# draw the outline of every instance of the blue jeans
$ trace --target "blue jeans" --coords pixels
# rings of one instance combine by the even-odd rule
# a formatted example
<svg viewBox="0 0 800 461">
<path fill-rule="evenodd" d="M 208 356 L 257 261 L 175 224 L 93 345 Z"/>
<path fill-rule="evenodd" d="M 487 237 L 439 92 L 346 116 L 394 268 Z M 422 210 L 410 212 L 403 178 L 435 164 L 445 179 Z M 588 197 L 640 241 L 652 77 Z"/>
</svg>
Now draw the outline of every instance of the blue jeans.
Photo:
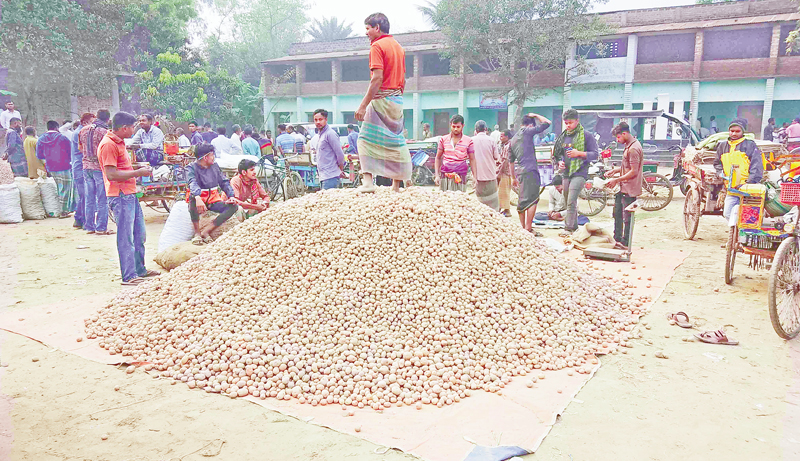
<svg viewBox="0 0 800 461">
<path fill-rule="evenodd" d="M 83 170 L 86 191 L 85 206 L 84 229 L 88 231 L 105 232 L 108 226 L 109 211 L 102 171 L 98 170 Z"/>
<path fill-rule="evenodd" d="M 75 224 L 85 229 L 86 216 L 85 209 L 86 199 L 86 194 L 84 178 L 84 174 L 82 168 L 72 168 L 73 178 L 73 186 L 74 190 L 73 195 L 76 197 L 75 202 L 75 212 L 74 216 Z"/>
<path fill-rule="evenodd" d="M 144 276 L 147 272 L 145 265 L 145 253 L 146 229 L 142 210 L 136 196 L 120 193 L 119 197 L 109 197 L 109 204 L 116 218 L 117 230 L 117 246 L 123 283 L 140 276 Z"/>
<path fill-rule="evenodd" d="M 341 178 L 337 177 L 333 178 L 331 178 L 321 181 L 321 189 L 324 190 L 339 188 L 341 187 Z"/>
</svg>

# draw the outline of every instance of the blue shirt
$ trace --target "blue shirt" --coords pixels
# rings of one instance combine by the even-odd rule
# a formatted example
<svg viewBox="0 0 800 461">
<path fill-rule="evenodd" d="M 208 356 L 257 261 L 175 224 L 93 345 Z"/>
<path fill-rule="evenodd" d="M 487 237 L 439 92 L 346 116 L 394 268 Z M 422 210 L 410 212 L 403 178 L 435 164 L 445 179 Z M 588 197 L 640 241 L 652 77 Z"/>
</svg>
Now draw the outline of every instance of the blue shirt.
<svg viewBox="0 0 800 461">
<path fill-rule="evenodd" d="M 347 152 L 349 153 L 353 153 L 358 154 L 357 143 L 359 133 L 355 131 L 350 132 L 347 137 L 349 146 Z"/>
<path fill-rule="evenodd" d="M 245 139 L 241 141 L 243 152 L 246 155 L 250 155 L 260 157 L 261 152 L 259 142 L 249 136 L 245 138 Z"/>
<path fill-rule="evenodd" d="M 294 147 L 295 141 L 294 137 L 290 134 L 284 132 L 276 138 L 276 143 L 280 148 L 283 153 L 294 152 Z"/>
<path fill-rule="evenodd" d="M 205 141 L 204 140 L 200 132 L 196 131 L 192 134 L 191 141 L 191 145 L 197 145 L 201 144 Z"/>
<path fill-rule="evenodd" d="M 79 148 L 79 136 L 81 129 L 79 129 L 74 131 L 72 136 L 70 137 L 71 143 L 71 168 L 74 173 L 79 173 L 83 171 L 83 154 Z M 78 180 L 77 176 L 74 180 Z"/>
<path fill-rule="evenodd" d="M 329 179 L 338 178 L 341 174 L 344 163 L 344 154 L 338 133 L 327 125 L 318 133 L 319 141 L 317 145 L 317 168 L 320 182 Z"/>
</svg>

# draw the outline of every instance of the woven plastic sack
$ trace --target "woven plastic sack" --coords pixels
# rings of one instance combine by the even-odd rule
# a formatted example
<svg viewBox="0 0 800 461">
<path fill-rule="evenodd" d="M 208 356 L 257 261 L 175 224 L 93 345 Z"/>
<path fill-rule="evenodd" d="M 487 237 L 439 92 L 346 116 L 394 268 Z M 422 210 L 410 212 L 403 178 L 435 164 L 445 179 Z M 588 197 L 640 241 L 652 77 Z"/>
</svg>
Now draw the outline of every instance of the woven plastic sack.
<svg viewBox="0 0 800 461">
<path fill-rule="evenodd" d="M 9 162 L 5 160 L 0 160 L 0 184 L 14 184 L 14 175 Z"/>
<path fill-rule="evenodd" d="M 16 184 L 5 184 L 0 186 L 0 223 L 8 224 L 9 223 L 20 223 L 23 221 L 21 204 L 20 203 L 20 194 L 19 189 Z"/>
<path fill-rule="evenodd" d="M 174 205 L 160 235 L 158 243 L 158 252 L 160 253 L 176 244 L 191 240 L 194 235 L 194 230 L 188 208 L 188 204 L 184 201 L 177 201 Z"/>
<path fill-rule="evenodd" d="M 28 178 L 17 177 L 15 181 L 19 189 L 23 218 L 27 220 L 39 220 L 47 218 L 47 214 L 43 205 L 39 185 L 36 180 L 32 180 Z"/>
<path fill-rule="evenodd" d="M 202 252 L 207 247 L 205 246 L 195 245 L 190 242 L 182 242 L 169 247 L 165 250 L 159 252 L 154 259 L 157 264 L 166 270 L 170 271 Z"/>
<path fill-rule="evenodd" d="M 58 199 L 57 187 L 55 181 L 51 176 L 47 178 L 39 178 L 38 180 L 43 206 L 48 216 L 55 217 L 61 213 L 61 208 Z"/>
</svg>

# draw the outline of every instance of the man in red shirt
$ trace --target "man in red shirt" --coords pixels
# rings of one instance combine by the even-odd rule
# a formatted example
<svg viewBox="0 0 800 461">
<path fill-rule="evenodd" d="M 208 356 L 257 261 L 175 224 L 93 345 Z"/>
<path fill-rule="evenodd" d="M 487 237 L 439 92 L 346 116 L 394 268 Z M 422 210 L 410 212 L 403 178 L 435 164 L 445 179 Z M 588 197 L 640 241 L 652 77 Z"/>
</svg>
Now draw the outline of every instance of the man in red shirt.
<svg viewBox="0 0 800 461">
<path fill-rule="evenodd" d="M 137 285 L 143 281 L 143 277 L 157 276 L 159 273 L 155 271 L 148 271 L 145 266 L 145 248 L 146 230 L 143 214 L 136 193 L 136 178 L 152 175 L 149 166 L 133 167 L 123 139 L 132 137 L 137 118 L 127 112 L 118 112 L 113 117 L 112 130 L 107 132 L 100 143 L 97 155 L 103 174 L 109 205 L 116 219 L 117 229 L 117 246 L 122 276 L 122 285 Z"/>
<path fill-rule="evenodd" d="M 369 63 L 371 74 L 370 86 L 355 114 L 355 118 L 363 123 L 357 144 L 364 184 L 358 189 L 362 192 L 374 192 L 376 188 L 373 181 L 374 175 L 393 179 L 393 190 L 398 193 L 402 181 L 411 180 L 412 165 L 411 158 L 404 138 L 403 97 L 405 82 L 405 51 L 389 33 L 389 22 L 387 17 L 381 13 L 375 13 L 365 19 L 366 35 L 370 38 L 371 44 Z"/>
</svg>

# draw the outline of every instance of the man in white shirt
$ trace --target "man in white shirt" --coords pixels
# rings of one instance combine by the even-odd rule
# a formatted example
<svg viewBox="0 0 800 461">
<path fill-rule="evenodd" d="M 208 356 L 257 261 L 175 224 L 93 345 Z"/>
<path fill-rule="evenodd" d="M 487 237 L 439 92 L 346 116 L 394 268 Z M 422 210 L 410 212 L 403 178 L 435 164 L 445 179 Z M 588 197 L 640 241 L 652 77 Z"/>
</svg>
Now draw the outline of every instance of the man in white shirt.
<svg viewBox="0 0 800 461">
<path fill-rule="evenodd" d="M 549 189 L 548 208 L 548 220 L 564 221 L 564 217 L 561 213 L 566 209 L 566 205 L 563 194 L 562 176 L 558 175 L 552 180 L 552 185 Z"/>
<path fill-rule="evenodd" d="M 233 132 L 230 137 L 231 145 L 231 154 L 236 155 L 242 155 L 243 153 L 241 142 L 241 136 L 242 130 L 240 125 L 236 124 L 231 127 Z"/>
<path fill-rule="evenodd" d="M 494 131 L 489 135 L 490 139 L 498 145 L 500 144 L 500 137 L 502 133 L 501 133 L 499 125 L 495 125 L 494 127 Z"/>
<path fill-rule="evenodd" d="M 188 137 L 185 136 L 184 131 L 182 128 L 178 127 L 176 130 L 176 135 L 178 135 L 178 140 L 179 148 L 187 148 L 191 147 L 191 142 Z"/>
<path fill-rule="evenodd" d="M 475 183 L 475 191 L 477 199 L 494 210 L 499 212 L 499 199 L 496 166 L 499 160 L 499 151 L 497 143 L 492 140 L 486 133 L 488 127 L 485 121 L 479 120 L 475 125 L 475 136 L 472 137 L 474 148 L 474 157 L 470 159 L 470 165 Z"/>
<path fill-rule="evenodd" d="M 153 125 L 154 119 L 151 114 L 143 114 L 139 116 L 138 123 L 140 127 L 133 137 L 132 142 L 130 147 L 136 152 L 137 160 L 141 162 L 148 162 L 154 167 L 159 166 L 163 160 L 163 152 L 164 134 L 159 128 Z"/>
<path fill-rule="evenodd" d="M 232 155 L 232 142 L 230 138 L 226 137 L 226 130 L 224 126 L 219 126 L 217 130 L 218 135 L 212 139 L 211 144 L 215 148 L 215 152 L 219 158 L 220 157 Z"/>
<path fill-rule="evenodd" d="M 5 104 L 5 110 L 0 113 L 0 153 L 5 152 L 6 142 L 5 140 L 7 132 L 10 128 L 10 122 L 12 118 L 17 118 L 22 119 L 19 111 L 15 111 L 15 104 L 10 101 Z"/>
</svg>

